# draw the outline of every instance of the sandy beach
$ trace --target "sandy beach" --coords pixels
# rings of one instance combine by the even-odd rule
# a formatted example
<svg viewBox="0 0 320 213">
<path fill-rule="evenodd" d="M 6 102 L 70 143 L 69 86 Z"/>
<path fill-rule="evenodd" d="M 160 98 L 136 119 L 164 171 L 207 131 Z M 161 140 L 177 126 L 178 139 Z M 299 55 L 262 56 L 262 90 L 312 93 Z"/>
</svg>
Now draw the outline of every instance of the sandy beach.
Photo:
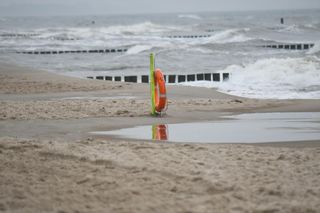
<svg viewBox="0 0 320 213">
<path fill-rule="evenodd" d="M 147 84 L 137 84 L 72 78 L 30 68 L 0 63 L 0 197 L 0 211 L 7 212 L 162 212 L 255 212 L 260 213 L 283 212 L 320 212 L 320 141 L 305 141 L 290 143 L 275 143 L 254 145 L 242 144 L 211 144 L 171 143 L 151 141 L 138 141 L 110 138 L 93 137 L 89 132 L 160 123 L 179 123 L 222 119 L 222 115 L 257 112 L 320 112 L 320 100 L 262 100 L 241 98 L 220 93 L 212 89 L 175 86 L 168 86 L 169 107 L 166 115 L 160 118 L 150 116 L 149 88 Z"/>
</svg>

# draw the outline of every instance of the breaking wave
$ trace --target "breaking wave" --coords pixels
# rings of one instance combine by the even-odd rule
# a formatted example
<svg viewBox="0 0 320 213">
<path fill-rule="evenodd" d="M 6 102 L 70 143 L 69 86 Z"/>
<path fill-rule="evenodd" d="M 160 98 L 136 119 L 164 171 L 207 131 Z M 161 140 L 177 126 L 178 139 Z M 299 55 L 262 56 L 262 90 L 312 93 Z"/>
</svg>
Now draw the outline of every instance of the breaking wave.
<svg viewBox="0 0 320 213">
<path fill-rule="evenodd" d="M 250 30 L 251 29 L 244 28 L 246 29 L 230 29 L 222 31 L 212 34 L 210 38 L 209 37 L 208 42 L 213 43 L 229 43 L 244 42 L 254 39 L 252 38 L 247 36 L 244 34 Z"/>
<path fill-rule="evenodd" d="M 199 20 L 203 19 L 199 16 L 194 14 L 182 14 L 178 15 L 178 18 L 186 18 Z"/>
<path fill-rule="evenodd" d="M 151 45 L 137 45 L 135 46 L 134 46 L 128 49 L 126 53 L 129 54 L 136 54 L 149 50 L 153 48 Z"/>
<path fill-rule="evenodd" d="M 275 59 L 277 58 L 263 59 L 259 60 L 254 63 L 248 64 L 242 66 L 238 65 L 232 65 L 223 70 L 218 71 L 225 73 L 230 73 L 230 78 L 228 81 L 221 83 L 217 83 L 205 81 L 188 83 L 185 84 L 191 86 L 210 87 L 217 88 L 220 92 L 243 97 L 265 99 L 320 99 L 320 58 L 313 56 L 302 58 L 293 58 Z"/>
<path fill-rule="evenodd" d="M 257 62 L 243 66 L 233 65 L 226 68 L 223 72 L 228 72 L 232 75 L 228 82 L 222 84 L 218 87 L 220 91 L 226 92 L 230 94 L 252 98 L 277 99 L 320 99 L 320 59 L 316 57 L 306 57 L 304 58 L 293 58 L 277 59 L 275 58 L 258 60 Z"/>
<path fill-rule="evenodd" d="M 308 54 L 316 54 L 320 53 L 320 42 L 316 42 L 318 43 L 315 43 L 314 47 L 310 49 L 307 53 Z"/>
</svg>

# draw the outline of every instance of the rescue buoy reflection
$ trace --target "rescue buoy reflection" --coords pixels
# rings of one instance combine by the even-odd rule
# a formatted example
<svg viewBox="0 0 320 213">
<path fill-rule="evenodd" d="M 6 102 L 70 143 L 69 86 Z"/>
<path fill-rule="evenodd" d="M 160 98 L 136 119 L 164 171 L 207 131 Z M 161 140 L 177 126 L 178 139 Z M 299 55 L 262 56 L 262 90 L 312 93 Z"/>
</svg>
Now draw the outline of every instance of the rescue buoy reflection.
<svg viewBox="0 0 320 213">
<path fill-rule="evenodd" d="M 155 140 L 161 140 L 165 141 L 168 140 L 168 129 L 167 125 L 161 124 L 159 125 L 153 125 L 152 128 L 152 139 Z"/>
</svg>

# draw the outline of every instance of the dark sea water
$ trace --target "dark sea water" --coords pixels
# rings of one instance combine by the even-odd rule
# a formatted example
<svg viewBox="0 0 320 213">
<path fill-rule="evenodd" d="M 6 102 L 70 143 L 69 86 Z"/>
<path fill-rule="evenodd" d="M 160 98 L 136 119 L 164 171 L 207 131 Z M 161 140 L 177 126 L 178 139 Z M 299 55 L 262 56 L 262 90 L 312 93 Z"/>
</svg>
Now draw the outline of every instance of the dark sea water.
<svg viewBox="0 0 320 213">
<path fill-rule="evenodd" d="M 161 68 L 166 74 L 220 72 L 230 72 L 231 76 L 228 82 L 218 83 L 201 81 L 187 84 L 195 86 L 215 87 L 223 92 L 246 97 L 269 98 L 287 98 L 320 99 L 320 10 L 304 10 L 298 11 L 233 12 L 176 14 L 97 16 L 71 17 L 0 17 L 0 61 L 11 62 L 43 69 L 62 74 L 80 77 L 84 77 L 92 75 L 115 75 L 148 74 L 149 56 L 151 52 L 156 53 L 156 66 Z M 122 53 L 65 54 L 50 54 L 46 55 L 22 54 L 16 53 L 26 51 L 64 51 L 113 49 L 128 49 Z M 262 45 L 277 44 L 282 43 L 311 43 L 315 44 L 313 48 L 306 50 L 295 50 L 263 48 Z M 283 16 L 284 24 L 279 23 Z"/>
</svg>

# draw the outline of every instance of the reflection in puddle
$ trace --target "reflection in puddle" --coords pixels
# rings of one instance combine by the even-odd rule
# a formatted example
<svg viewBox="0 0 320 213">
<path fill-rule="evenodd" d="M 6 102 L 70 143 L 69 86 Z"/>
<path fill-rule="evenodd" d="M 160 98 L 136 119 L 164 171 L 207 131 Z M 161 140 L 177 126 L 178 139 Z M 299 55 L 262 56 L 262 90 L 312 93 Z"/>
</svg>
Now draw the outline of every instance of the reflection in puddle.
<svg viewBox="0 0 320 213">
<path fill-rule="evenodd" d="M 320 112 L 314 112 L 312 113 L 266 113 L 244 114 L 226 117 L 231 119 L 207 122 L 193 123 L 172 124 L 164 125 L 142 126 L 112 131 L 96 132 L 92 132 L 92 134 L 104 135 L 111 135 L 115 137 L 148 140 L 162 140 L 176 142 L 216 143 L 251 143 L 274 142 L 313 140 L 320 140 Z"/>
<path fill-rule="evenodd" d="M 111 96 L 107 97 L 103 96 L 82 96 L 78 97 L 69 97 L 59 99 L 61 100 L 114 100 L 125 99 L 129 100 L 133 99 L 137 99 L 137 97 L 131 96 Z"/>
<path fill-rule="evenodd" d="M 152 128 L 152 139 L 155 140 L 164 140 L 164 141 L 168 140 L 168 130 L 167 125 L 161 124 L 159 125 L 153 125 Z"/>
</svg>

